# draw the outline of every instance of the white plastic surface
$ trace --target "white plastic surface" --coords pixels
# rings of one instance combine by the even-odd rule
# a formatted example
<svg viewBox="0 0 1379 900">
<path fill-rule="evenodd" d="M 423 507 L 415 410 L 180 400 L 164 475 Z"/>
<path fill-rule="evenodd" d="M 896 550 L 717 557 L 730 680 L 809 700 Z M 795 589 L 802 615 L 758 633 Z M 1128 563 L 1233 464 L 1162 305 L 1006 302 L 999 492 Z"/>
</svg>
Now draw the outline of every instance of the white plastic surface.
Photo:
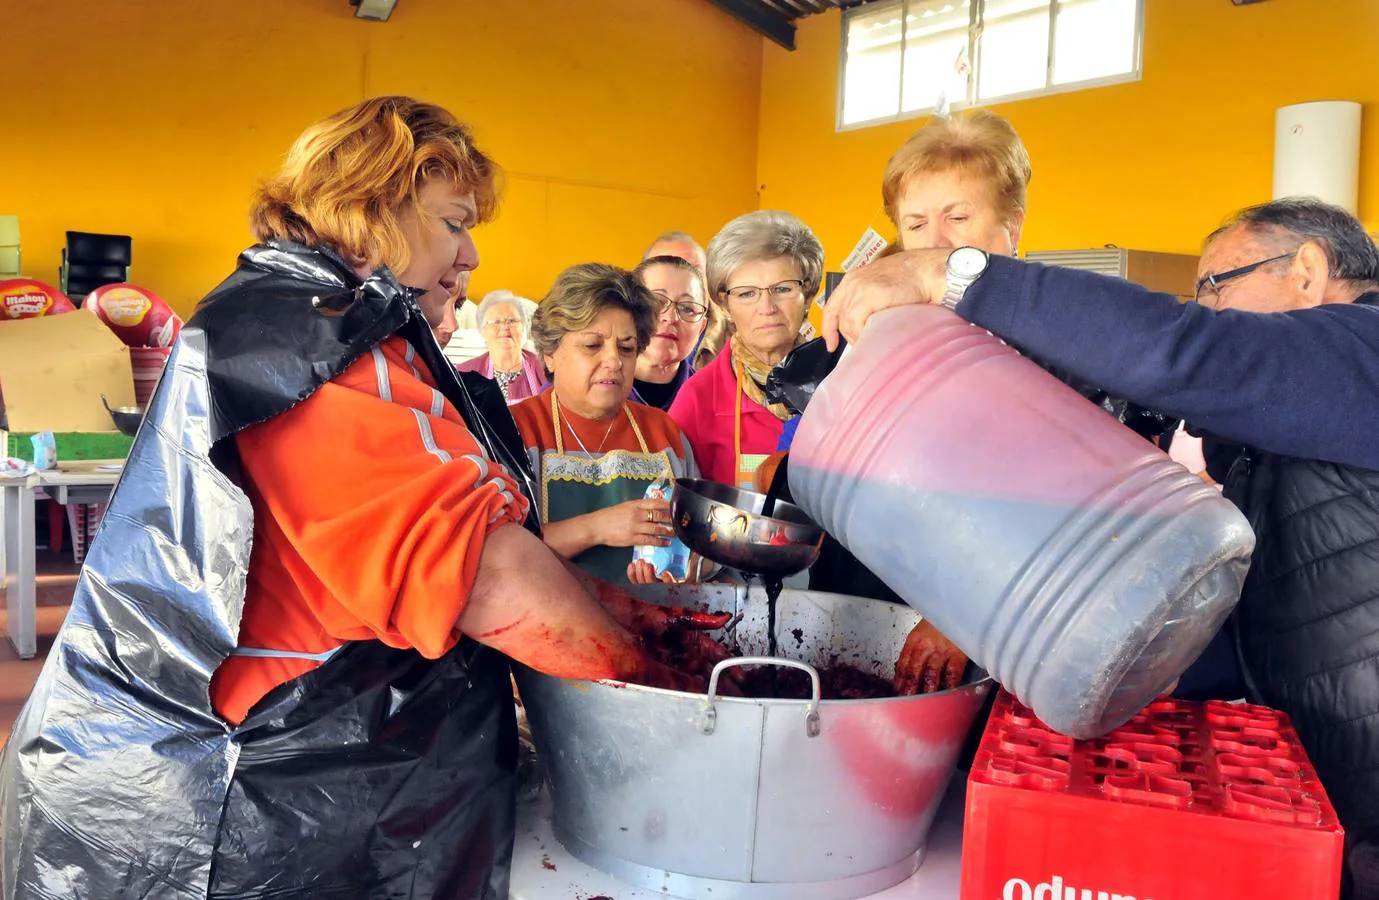
<svg viewBox="0 0 1379 900">
<path fill-rule="evenodd" d="M 511 900 L 551 900 L 555 898 L 627 900 L 675 900 L 671 895 L 634 888 L 588 866 L 571 856 L 554 837 L 551 826 L 549 797 L 544 793 L 536 801 L 519 804 L 510 893 Z M 895 887 L 857 900 L 959 900 L 962 821 L 965 800 L 965 777 L 960 771 L 954 777 L 930 835 L 924 863 L 915 875 Z"/>
</svg>

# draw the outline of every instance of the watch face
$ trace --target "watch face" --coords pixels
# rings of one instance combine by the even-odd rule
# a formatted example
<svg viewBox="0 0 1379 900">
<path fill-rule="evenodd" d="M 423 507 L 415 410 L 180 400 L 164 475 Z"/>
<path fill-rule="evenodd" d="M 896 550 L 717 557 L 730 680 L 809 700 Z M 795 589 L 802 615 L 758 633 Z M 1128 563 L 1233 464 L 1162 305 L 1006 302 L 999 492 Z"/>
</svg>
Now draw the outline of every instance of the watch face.
<svg viewBox="0 0 1379 900">
<path fill-rule="evenodd" d="M 960 277 L 967 277 L 974 278 L 982 273 L 987 266 L 988 258 L 986 253 L 978 249 L 970 247 L 964 247 L 953 251 L 949 256 L 947 266 L 950 272 Z"/>
</svg>

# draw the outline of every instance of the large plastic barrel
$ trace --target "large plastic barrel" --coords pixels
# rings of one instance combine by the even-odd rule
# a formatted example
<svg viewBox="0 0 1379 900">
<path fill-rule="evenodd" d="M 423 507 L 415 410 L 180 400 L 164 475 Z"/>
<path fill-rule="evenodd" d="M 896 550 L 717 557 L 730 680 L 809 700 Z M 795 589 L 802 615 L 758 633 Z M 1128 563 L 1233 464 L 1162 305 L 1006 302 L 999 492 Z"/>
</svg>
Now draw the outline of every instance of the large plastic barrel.
<svg viewBox="0 0 1379 900">
<path fill-rule="evenodd" d="M 795 501 L 850 551 L 1052 727 L 1074 737 L 1098 737 L 1127 720 L 1173 683 L 1206 646 L 1237 602 L 1254 544 L 1253 531 L 1238 510 L 1208 485 L 992 335 L 937 306 L 894 309 L 877 314 L 809 404 L 792 444 L 789 482 Z"/>
</svg>

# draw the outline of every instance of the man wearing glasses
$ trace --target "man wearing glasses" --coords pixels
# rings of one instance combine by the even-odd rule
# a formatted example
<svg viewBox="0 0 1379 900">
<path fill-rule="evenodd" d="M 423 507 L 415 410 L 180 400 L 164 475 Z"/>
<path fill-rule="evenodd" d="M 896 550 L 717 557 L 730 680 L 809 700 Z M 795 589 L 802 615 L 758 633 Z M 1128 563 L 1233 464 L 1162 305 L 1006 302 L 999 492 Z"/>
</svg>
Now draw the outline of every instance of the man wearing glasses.
<svg viewBox="0 0 1379 900">
<path fill-rule="evenodd" d="M 1205 433 L 1209 471 L 1252 522 L 1258 543 L 1240 603 L 1227 628 L 1239 666 L 1239 696 L 1289 712 L 1348 832 L 1347 893 L 1357 900 L 1379 896 L 1379 249 L 1354 216 L 1318 200 L 1294 198 L 1247 208 L 1209 237 L 1200 260 L 1196 302 L 1186 304 L 1119 279 L 993 257 L 974 249 L 902 252 L 847 275 L 825 311 L 825 336 L 856 338 L 869 314 L 891 306 L 939 302 L 1034 356 L 1119 397 L 1186 420 Z"/>
</svg>

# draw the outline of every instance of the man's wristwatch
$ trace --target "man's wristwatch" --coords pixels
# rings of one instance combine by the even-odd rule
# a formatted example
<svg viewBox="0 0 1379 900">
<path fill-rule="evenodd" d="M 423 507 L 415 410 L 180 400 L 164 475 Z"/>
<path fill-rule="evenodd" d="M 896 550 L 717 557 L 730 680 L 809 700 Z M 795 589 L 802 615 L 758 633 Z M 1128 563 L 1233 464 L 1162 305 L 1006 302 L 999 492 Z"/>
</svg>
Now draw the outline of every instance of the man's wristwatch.
<svg viewBox="0 0 1379 900">
<path fill-rule="evenodd" d="M 954 310 L 965 294 L 969 286 L 986 271 L 989 263 L 988 253 L 973 247 L 962 247 L 953 251 L 947 258 L 946 287 L 940 304 L 950 310 Z"/>
</svg>

